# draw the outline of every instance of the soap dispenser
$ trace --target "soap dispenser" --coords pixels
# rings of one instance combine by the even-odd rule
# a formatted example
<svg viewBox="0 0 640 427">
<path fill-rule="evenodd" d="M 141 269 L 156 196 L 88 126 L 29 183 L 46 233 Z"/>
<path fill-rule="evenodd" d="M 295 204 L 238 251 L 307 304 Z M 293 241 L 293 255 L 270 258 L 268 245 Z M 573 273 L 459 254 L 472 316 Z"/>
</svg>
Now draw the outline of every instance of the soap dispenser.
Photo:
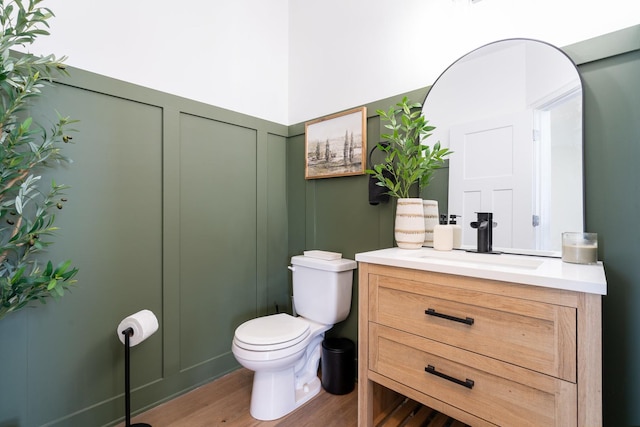
<svg viewBox="0 0 640 427">
<path fill-rule="evenodd" d="M 452 230 L 452 246 L 454 249 L 458 249 L 461 247 L 462 239 L 462 230 L 461 226 L 457 224 L 456 218 L 461 216 L 459 215 L 451 214 L 449 224 Z"/>
<path fill-rule="evenodd" d="M 451 226 L 447 222 L 447 214 L 441 214 L 439 224 L 434 227 L 433 246 L 434 250 L 444 251 L 448 251 L 452 250 L 453 246 L 453 232 Z"/>
</svg>

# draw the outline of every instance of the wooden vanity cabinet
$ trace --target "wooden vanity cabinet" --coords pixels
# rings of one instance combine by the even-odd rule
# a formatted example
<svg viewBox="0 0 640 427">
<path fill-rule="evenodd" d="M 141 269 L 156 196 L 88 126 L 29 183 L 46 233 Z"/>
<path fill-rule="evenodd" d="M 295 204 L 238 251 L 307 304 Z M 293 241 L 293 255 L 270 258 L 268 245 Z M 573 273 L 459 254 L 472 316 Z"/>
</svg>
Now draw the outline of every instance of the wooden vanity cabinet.
<svg viewBox="0 0 640 427">
<path fill-rule="evenodd" d="M 410 398 L 472 426 L 602 426 L 601 369 L 601 295 L 379 265 L 360 262 L 359 270 L 359 427 L 371 426 L 383 410 L 390 391 Z"/>
</svg>

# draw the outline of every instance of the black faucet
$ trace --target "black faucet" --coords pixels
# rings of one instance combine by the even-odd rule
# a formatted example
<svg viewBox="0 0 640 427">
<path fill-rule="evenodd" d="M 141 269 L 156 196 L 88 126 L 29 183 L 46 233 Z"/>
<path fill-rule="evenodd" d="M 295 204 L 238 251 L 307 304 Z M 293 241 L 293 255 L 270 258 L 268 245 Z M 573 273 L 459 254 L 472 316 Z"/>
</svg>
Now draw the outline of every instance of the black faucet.
<svg viewBox="0 0 640 427">
<path fill-rule="evenodd" d="M 477 229 L 477 253 L 494 253 L 492 249 L 492 229 L 497 226 L 497 222 L 493 222 L 492 213 L 488 212 L 477 212 L 477 221 L 469 223 L 471 227 Z"/>
</svg>

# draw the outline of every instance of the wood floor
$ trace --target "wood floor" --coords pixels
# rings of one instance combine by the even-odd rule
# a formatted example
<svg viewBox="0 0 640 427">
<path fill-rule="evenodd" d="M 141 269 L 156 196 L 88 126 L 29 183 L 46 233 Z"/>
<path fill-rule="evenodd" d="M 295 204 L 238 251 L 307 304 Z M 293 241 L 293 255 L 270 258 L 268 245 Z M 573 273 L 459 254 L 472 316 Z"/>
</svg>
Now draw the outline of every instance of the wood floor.
<svg viewBox="0 0 640 427">
<path fill-rule="evenodd" d="M 132 418 L 131 423 L 146 423 L 154 427 L 274 427 L 357 427 L 357 388 L 347 395 L 333 395 L 323 390 L 308 403 L 285 417 L 272 421 L 258 421 L 251 417 L 249 410 L 253 372 L 242 368 L 203 386 Z M 395 408 L 376 425 L 380 427 L 462 427 L 465 425 L 410 400 L 399 400 Z M 123 422 L 118 427 L 124 426 Z"/>
</svg>

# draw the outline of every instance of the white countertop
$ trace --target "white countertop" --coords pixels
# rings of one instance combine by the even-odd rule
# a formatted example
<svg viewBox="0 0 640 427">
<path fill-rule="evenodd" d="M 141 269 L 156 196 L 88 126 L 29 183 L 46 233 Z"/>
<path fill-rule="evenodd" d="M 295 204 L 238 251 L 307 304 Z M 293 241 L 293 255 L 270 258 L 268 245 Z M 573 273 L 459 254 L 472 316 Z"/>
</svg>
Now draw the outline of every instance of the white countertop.
<svg viewBox="0 0 640 427">
<path fill-rule="evenodd" d="M 565 263 L 559 258 L 509 254 L 481 254 L 457 250 L 444 252 L 425 247 L 414 250 L 395 247 L 356 254 L 356 261 L 391 266 L 495 280 L 589 293 L 607 295 L 607 286 L 604 268 L 602 262 L 591 265 Z"/>
</svg>

